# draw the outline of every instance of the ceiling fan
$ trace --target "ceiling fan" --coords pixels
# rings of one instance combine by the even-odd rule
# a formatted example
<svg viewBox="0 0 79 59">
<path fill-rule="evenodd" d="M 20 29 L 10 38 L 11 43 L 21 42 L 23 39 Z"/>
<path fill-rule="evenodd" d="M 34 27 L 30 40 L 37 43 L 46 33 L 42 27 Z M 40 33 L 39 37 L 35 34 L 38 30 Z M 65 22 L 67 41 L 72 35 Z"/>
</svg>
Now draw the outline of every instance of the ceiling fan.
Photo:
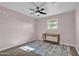
<svg viewBox="0 0 79 59">
<path fill-rule="evenodd" d="M 34 12 L 30 13 L 31 14 L 36 14 L 38 17 L 41 13 L 42 14 L 46 15 L 48 13 L 44 12 L 45 8 L 40 8 L 44 5 L 46 4 L 44 3 L 39 6 L 38 6 L 34 3 L 32 1 L 32 4 L 37 8 L 33 9 L 32 8 L 28 9 Z"/>
</svg>

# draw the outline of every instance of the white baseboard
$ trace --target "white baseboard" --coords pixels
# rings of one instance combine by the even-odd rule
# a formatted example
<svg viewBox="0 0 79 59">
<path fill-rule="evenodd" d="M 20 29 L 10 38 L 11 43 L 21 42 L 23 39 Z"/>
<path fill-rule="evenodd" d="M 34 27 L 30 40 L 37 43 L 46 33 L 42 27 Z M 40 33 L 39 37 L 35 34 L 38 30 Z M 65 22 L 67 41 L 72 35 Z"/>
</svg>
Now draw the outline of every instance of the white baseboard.
<svg viewBox="0 0 79 59">
<path fill-rule="evenodd" d="M 69 46 L 75 47 L 75 45 L 73 44 L 63 43 L 59 43 L 62 44 Z"/>
<path fill-rule="evenodd" d="M 11 45 L 7 47 L 1 48 L 0 47 L 0 51 L 2 51 L 15 47 L 26 43 L 34 41 L 36 39 L 34 39 L 24 42 L 14 45 L 11 46 Z"/>
</svg>

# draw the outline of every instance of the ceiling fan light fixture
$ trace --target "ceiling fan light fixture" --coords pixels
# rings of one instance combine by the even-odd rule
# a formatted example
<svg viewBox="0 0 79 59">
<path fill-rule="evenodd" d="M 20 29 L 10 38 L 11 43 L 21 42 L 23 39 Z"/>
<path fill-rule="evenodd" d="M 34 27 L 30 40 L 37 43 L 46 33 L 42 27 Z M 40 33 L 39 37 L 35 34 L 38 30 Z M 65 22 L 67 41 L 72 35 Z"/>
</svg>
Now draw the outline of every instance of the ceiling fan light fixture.
<svg viewBox="0 0 79 59">
<path fill-rule="evenodd" d="M 32 11 L 34 12 L 29 14 L 36 14 L 34 15 L 39 16 L 41 14 L 46 15 L 48 13 L 44 12 L 45 8 L 40 8 L 44 5 L 45 5 L 46 2 L 44 2 L 44 3 L 39 6 L 37 6 L 34 2 L 33 5 L 36 6 L 36 7 L 37 8 L 33 9 L 30 8 L 31 12 Z"/>
<path fill-rule="evenodd" d="M 37 13 L 35 14 L 39 16 L 40 14 L 41 13 Z"/>
</svg>

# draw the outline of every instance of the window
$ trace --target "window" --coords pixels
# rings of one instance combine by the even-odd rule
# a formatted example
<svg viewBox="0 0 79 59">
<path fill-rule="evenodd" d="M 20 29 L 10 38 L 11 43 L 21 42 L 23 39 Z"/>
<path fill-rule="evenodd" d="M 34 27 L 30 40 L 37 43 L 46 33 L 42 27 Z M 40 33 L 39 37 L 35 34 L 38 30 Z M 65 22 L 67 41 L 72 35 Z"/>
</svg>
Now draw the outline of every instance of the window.
<svg viewBox="0 0 79 59">
<path fill-rule="evenodd" d="M 48 29 L 57 29 L 58 27 L 58 19 L 51 19 L 53 20 L 48 20 L 47 24 L 48 22 Z"/>
</svg>

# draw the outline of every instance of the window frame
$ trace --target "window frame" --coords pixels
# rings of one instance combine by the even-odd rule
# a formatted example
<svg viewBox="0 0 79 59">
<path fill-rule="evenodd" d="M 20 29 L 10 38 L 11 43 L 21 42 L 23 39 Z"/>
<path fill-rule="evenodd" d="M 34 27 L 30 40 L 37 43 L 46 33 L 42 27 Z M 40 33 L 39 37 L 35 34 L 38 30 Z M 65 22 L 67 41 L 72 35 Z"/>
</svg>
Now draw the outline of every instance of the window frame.
<svg viewBox="0 0 79 59">
<path fill-rule="evenodd" d="M 58 29 L 58 23 L 58 18 L 52 18 L 54 19 L 47 20 L 47 29 L 51 30 L 49 29 L 52 29 L 54 30 Z M 49 27 L 49 26 L 48 22 L 52 22 L 53 21 L 57 22 L 56 24 L 51 24 L 54 25 L 57 27 L 57 28 L 52 27 L 50 28 Z"/>
</svg>

